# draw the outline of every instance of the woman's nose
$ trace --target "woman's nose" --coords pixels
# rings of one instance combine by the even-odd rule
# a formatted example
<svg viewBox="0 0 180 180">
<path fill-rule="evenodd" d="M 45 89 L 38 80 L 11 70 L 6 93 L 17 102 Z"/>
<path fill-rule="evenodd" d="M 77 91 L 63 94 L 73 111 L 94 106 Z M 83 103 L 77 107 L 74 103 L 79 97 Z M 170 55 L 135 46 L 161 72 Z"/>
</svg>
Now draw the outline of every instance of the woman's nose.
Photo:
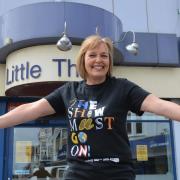
<svg viewBox="0 0 180 180">
<path fill-rule="evenodd" d="M 101 56 L 97 56 L 96 59 L 97 63 L 98 62 L 102 60 Z"/>
</svg>

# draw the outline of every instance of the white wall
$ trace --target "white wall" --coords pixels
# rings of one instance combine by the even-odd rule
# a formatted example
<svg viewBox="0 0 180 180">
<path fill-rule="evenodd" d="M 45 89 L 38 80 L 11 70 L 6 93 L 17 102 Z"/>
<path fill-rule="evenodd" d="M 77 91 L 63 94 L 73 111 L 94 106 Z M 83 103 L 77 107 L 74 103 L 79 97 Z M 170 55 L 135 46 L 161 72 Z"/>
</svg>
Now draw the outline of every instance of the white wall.
<svg viewBox="0 0 180 180">
<path fill-rule="evenodd" d="M 136 83 L 148 91 L 162 98 L 180 98 L 180 68 L 162 67 L 136 67 L 114 66 L 113 71 L 114 75 L 118 77 L 123 77 L 128 79 Z"/>
</svg>

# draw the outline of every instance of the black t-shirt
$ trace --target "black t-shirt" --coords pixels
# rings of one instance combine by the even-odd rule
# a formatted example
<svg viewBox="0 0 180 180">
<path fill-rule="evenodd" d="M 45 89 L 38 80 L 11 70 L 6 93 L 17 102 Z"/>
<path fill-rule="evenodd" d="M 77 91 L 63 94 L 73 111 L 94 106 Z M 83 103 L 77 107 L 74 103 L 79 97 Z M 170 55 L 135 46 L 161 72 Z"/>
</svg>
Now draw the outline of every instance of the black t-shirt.
<svg viewBox="0 0 180 180">
<path fill-rule="evenodd" d="M 85 81 L 75 82 L 69 82 L 59 88 L 47 96 L 45 97 L 57 113 L 61 113 L 66 111 L 68 119 L 68 141 L 67 156 L 68 160 L 72 160 L 91 163 L 98 162 L 113 162 L 117 163 L 122 162 L 129 162 L 131 159 L 131 155 L 130 146 L 126 130 L 126 120 L 128 111 L 131 111 L 139 115 L 143 114 L 140 110 L 142 102 L 149 93 L 126 79 L 112 77 L 107 79 L 104 83 L 96 85 L 87 85 Z"/>
<path fill-rule="evenodd" d="M 68 124 L 68 135 L 67 158 L 70 163 L 75 162 L 77 172 L 77 167 L 81 167 L 79 171 L 81 175 L 83 168 L 88 167 L 85 169 L 91 169 L 91 167 L 110 167 L 124 164 L 131 163 L 131 151 L 126 129 L 126 122 L 128 110 L 140 115 L 144 114 L 140 109 L 143 101 L 149 93 L 126 79 L 111 77 L 101 84 L 95 85 L 87 85 L 85 81 L 75 82 L 69 82 L 59 88 L 47 96 L 45 97 L 57 113 L 61 113 L 66 112 Z M 89 173 L 85 173 L 87 177 L 92 178 Z M 114 169 L 111 174 L 118 174 L 120 173 L 114 173 Z M 71 175 L 74 178 L 78 176 Z M 76 166 L 78 162 L 79 166 Z M 72 173 L 72 170 L 68 171 Z"/>
</svg>

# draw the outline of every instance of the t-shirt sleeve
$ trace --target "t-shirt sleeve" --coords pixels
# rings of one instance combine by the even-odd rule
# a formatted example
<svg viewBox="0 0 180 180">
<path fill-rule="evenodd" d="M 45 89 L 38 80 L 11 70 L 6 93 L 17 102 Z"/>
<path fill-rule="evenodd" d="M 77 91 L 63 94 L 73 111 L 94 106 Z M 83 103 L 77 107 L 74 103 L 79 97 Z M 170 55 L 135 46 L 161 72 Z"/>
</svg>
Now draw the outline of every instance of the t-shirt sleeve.
<svg viewBox="0 0 180 180">
<path fill-rule="evenodd" d="M 128 102 L 129 110 L 137 114 L 137 115 L 141 115 L 145 112 L 141 111 L 141 106 L 144 100 L 150 93 L 145 90 L 136 84 L 127 80 L 127 83 L 126 81 L 128 88 Z"/>
<path fill-rule="evenodd" d="M 64 115 L 65 111 L 65 105 L 62 95 L 65 87 L 63 84 L 63 86 L 55 90 L 51 93 L 48 95 L 44 97 L 49 103 L 55 111 L 56 113 L 61 114 L 63 113 Z"/>
</svg>

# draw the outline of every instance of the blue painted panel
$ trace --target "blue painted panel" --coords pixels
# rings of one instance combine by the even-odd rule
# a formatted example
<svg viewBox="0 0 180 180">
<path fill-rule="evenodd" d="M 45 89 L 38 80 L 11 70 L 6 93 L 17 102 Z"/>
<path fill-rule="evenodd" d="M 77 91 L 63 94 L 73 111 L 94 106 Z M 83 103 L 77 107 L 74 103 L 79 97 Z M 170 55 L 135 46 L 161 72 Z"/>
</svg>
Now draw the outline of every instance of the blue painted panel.
<svg viewBox="0 0 180 180">
<path fill-rule="evenodd" d="M 3 33 L 1 39 L 8 37 L 13 38 L 13 44 L 4 46 L 0 42 L 0 62 L 4 64 L 6 56 L 11 52 L 28 46 L 44 44 L 55 44 L 60 36 L 64 30 L 64 21 L 67 20 L 67 30 L 68 34 L 72 39 L 73 44 L 81 41 L 86 37 L 91 34 L 95 34 L 95 30 L 98 25 L 99 27 L 100 35 L 105 36 L 109 36 L 114 41 L 119 38 L 119 37 L 122 32 L 122 25 L 120 20 L 115 16 L 111 13 L 101 8 L 93 6 L 78 3 L 64 2 L 43 2 L 19 7 L 8 12 L 2 16 L 2 20 L 5 24 L 1 23 L 3 29 Z"/>
<path fill-rule="evenodd" d="M 102 31 L 102 35 L 109 35 L 114 41 L 114 27 L 119 26 L 119 34 L 123 33 L 122 32 L 122 28 L 120 20 L 115 19 L 119 19 L 111 13 L 98 7 L 76 3 L 51 2 L 47 3 L 38 3 L 19 7 L 10 11 L 3 16 L 5 30 L 4 37 L 11 37 L 14 42 L 28 39 L 44 37 L 58 37 L 64 30 L 64 22 L 66 18 L 67 24 L 68 33 L 70 37 L 79 38 L 85 38 L 87 35 L 94 34 L 96 26 L 98 25 Z M 109 28 L 104 29 L 104 24 L 110 25 Z M 121 25 L 116 25 L 110 26 L 114 23 L 118 23 Z M 108 21 L 110 18 L 111 22 Z"/>
<path fill-rule="evenodd" d="M 128 33 L 123 42 L 119 43 L 119 48 L 123 54 L 123 58 L 120 60 L 115 62 L 116 65 L 120 64 L 131 65 L 143 65 L 148 66 L 146 65 L 159 66 L 179 66 L 178 42 L 176 35 L 172 34 L 168 34 L 148 33 L 136 33 L 136 41 L 139 45 L 139 52 L 135 57 L 134 55 L 129 53 L 125 48 L 126 45 L 132 42 L 133 36 L 132 38 L 132 33 Z"/>
<path fill-rule="evenodd" d="M 105 30 L 105 34 L 104 35 L 111 38 L 112 40 L 116 42 L 117 41 L 118 41 L 122 33 L 122 31 L 123 27 L 121 22 L 119 18 L 115 16 L 110 16 L 108 12 L 106 11 L 104 11 L 104 27 L 101 27 Z"/>
<path fill-rule="evenodd" d="M 132 54 L 129 53 L 125 48 L 126 45 L 130 43 L 132 43 L 133 37 L 132 38 L 132 33 L 128 33 L 124 40 L 119 46 L 120 50 L 121 50 L 124 57 L 123 61 L 121 61 L 122 63 L 127 64 L 142 64 L 146 65 L 148 64 L 153 65 L 157 64 L 158 60 L 157 49 L 157 34 L 149 33 L 136 33 L 136 41 L 139 45 L 139 52 L 136 56 Z"/>
<path fill-rule="evenodd" d="M 11 128 L 6 129 L 5 140 L 6 142 L 10 142 L 9 143 L 5 143 L 4 147 L 5 149 L 5 155 L 7 158 L 6 157 L 6 162 L 4 164 L 4 174 L 3 178 L 6 179 L 10 178 L 11 179 L 12 179 L 13 165 L 13 150 L 14 134 L 14 129 L 13 127 Z"/>
<path fill-rule="evenodd" d="M 165 64 L 163 65 L 170 64 L 175 64 L 175 65 L 179 64 L 178 49 L 178 42 L 177 38 L 175 34 L 158 34 L 157 36 L 158 50 L 159 64 Z"/>
<path fill-rule="evenodd" d="M 12 41 L 14 42 L 27 39 L 43 37 L 59 36 L 62 31 L 63 33 L 64 21 L 64 8 L 63 3 L 58 4 L 52 3 L 36 3 L 38 4 L 33 4 L 25 6 L 19 7 L 5 14 L 3 17 L 6 29 L 4 33 L 4 37 L 10 37 L 14 40 Z"/>
<path fill-rule="evenodd" d="M 77 4 L 75 9 L 74 7 L 74 4 L 66 4 L 66 10 L 64 10 L 68 13 L 65 13 L 65 17 L 67 22 L 68 22 L 68 35 L 72 37 L 83 38 L 92 34 L 95 34 L 95 30 L 96 26 L 100 24 L 99 22 L 103 23 L 102 22 L 103 17 L 102 10 L 98 11 L 96 9 L 91 9 L 90 6 L 82 6 L 81 4 Z M 97 15 L 95 19 L 92 19 L 94 13 Z M 92 21 L 94 20 L 94 22 Z"/>
<path fill-rule="evenodd" d="M 0 129 L 0 179 L 3 179 L 4 167 L 4 159 L 5 161 L 4 156 L 4 142 L 5 144 L 4 137 L 4 129 Z M 6 102 L 0 102 L 0 115 L 4 114 L 6 109 Z"/>
<path fill-rule="evenodd" d="M 83 39 L 88 36 L 94 34 L 95 34 L 96 28 L 97 27 L 98 27 L 99 33 L 101 36 L 106 36 L 110 37 L 113 41 L 115 38 L 119 37 L 122 32 L 122 25 L 120 20 L 115 16 L 111 13 L 103 9 L 92 6 L 80 4 L 76 3 L 77 4 L 69 3 L 65 4 L 65 18 L 67 22 L 68 26 L 68 33 L 70 37 L 80 38 Z"/>
</svg>

